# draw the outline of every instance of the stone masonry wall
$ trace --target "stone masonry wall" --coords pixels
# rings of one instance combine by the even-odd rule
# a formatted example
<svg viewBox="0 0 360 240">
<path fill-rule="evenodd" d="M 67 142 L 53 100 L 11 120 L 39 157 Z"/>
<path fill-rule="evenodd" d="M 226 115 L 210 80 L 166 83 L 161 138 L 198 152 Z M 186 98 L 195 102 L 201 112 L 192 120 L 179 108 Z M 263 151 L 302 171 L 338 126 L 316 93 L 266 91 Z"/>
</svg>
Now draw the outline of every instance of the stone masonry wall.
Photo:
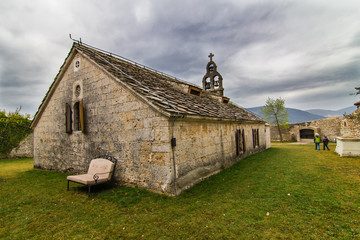
<svg viewBox="0 0 360 240">
<path fill-rule="evenodd" d="M 360 120 L 355 118 L 356 119 L 352 119 L 347 117 L 348 118 L 343 118 L 341 124 L 341 136 L 346 137 L 360 137 Z M 358 109 L 351 114 L 353 115 L 360 114 L 360 109 Z"/>
<path fill-rule="evenodd" d="M 178 191 L 186 189 L 203 179 L 220 171 L 232 165 L 241 158 L 265 149 L 266 145 L 265 127 L 264 124 L 240 124 L 236 122 L 214 121 L 195 121 L 175 120 L 174 136 L 176 137 L 175 157 L 177 176 L 177 187 Z M 246 151 L 239 156 L 236 155 L 235 131 L 238 129 L 245 129 Z M 252 129 L 259 129 L 259 147 L 253 148 Z"/>
<path fill-rule="evenodd" d="M 341 130 L 340 132 L 342 122 L 342 118 L 338 117 L 328 118 L 319 120 L 300 123 L 294 124 L 289 124 L 289 129 L 281 129 L 282 136 L 284 141 L 300 141 L 300 130 L 305 129 L 310 129 L 314 130 L 314 133 L 319 133 L 321 137 L 327 136 L 330 141 L 333 141 L 337 137 L 342 135 Z M 271 139 L 276 141 L 280 140 L 278 130 L 276 126 L 271 126 Z"/>
<path fill-rule="evenodd" d="M 171 179 L 171 164 L 170 160 L 171 146 L 169 142 L 169 132 L 168 119 L 155 112 L 147 104 L 140 101 L 131 93 L 82 56 L 78 54 L 69 66 L 51 98 L 37 125 L 34 130 L 34 167 L 73 173 L 82 173 L 87 171 L 90 160 L 99 155 L 108 154 L 119 159 L 115 175 L 117 181 L 137 184 L 141 187 L 167 192 L 169 187 L 166 183 L 166 179 Z M 70 134 L 65 132 L 65 103 L 69 103 L 73 107 L 75 102 L 79 100 L 74 94 L 74 86 L 80 84 L 82 91 L 79 96 L 83 100 L 86 132 L 74 131 Z M 75 60 L 80 60 L 80 67 L 76 72 L 73 68 Z"/>
<path fill-rule="evenodd" d="M 338 117 L 333 117 L 335 118 L 328 118 L 310 122 L 310 126 L 311 126 L 319 128 L 319 133 L 321 137 L 327 136 L 330 141 L 334 141 L 335 138 L 341 136 L 341 135 L 340 131 L 342 118 Z"/>
</svg>

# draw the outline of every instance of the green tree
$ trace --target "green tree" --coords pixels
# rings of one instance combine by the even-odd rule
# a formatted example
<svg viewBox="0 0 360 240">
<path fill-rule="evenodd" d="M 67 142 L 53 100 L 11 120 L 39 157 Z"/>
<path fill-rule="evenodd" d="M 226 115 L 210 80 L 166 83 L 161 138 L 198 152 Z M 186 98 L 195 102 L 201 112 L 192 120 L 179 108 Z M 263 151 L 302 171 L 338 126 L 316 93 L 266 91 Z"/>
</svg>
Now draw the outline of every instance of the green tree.
<svg viewBox="0 0 360 240">
<path fill-rule="evenodd" d="M 31 132 L 30 125 L 31 124 L 30 115 L 28 114 L 23 115 L 19 113 L 21 108 L 19 108 L 13 113 L 7 113 L 4 111 L 0 111 L 0 155 L 7 156 L 13 148 L 17 146 L 20 142 L 23 139 Z"/>
<path fill-rule="evenodd" d="M 288 128 L 288 119 L 289 115 L 287 110 L 285 110 L 285 100 L 280 97 L 280 98 L 276 99 L 268 98 L 265 105 L 260 111 L 265 120 L 277 126 L 280 138 L 280 142 L 282 140 L 281 128 Z"/>
</svg>

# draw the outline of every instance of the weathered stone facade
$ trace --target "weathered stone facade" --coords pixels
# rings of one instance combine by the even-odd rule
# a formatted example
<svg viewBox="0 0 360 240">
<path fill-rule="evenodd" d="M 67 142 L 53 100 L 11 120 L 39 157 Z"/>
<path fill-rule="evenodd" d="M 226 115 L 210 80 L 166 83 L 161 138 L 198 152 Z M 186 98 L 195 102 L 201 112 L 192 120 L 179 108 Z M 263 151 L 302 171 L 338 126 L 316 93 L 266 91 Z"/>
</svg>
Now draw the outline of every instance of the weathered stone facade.
<svg viewBox="0 0 360 240">
<path fill-rule="evenodd" d="M 81 65 L 80 69 L 76 71 L 69 67 L 53 94 L 51 100 L 34 130 L 35 148 L 34 166 L 42 168 L 67 172 L 85 172 L 91 159 L 95 156 L 106 154 L 116 156 L 120 161 L 115 176 L 119 181 L 150 185 L 145 187 L 159 189 L 161 182 L 150 178 L 154 176 L 161 179 L 167 178 L 171 167 L 169 160 L 171 147 L 169 143 L 169 123 L 168 119 L 151 109 L 149 105 L 140 101 L 124 87 L 117 83 L 93 64 L 79 54 L 77 54 L 69 65 L 74 66 L 76 60 L 80 59 Z M 81 81 L 82 93 L 86 118 L 85 119 L 86 132 L 75 131 L 71 134 L 65 133 L 65 103 L 71 103 L 72 107 L 79 99 L 73 96 L 73 87 Z"/>
<path fill-rule="evenodd" d="M 119 160 L 115 174 L 115 179 L 120 182 L 136 185 L 155 191 L 172 195 L 177 194 L 205 178 L 231 165 L 243 157 L 262 150 L 270 146 L 270 132 L 263 121 L 250 113 L 230 103 L 226 104 L 207 96 L 188 96 L 189 85 L 169 78 L 139 67 L 134 67 L 108 55 L 103 55 L 88 48 L 75 44 L 38 110 L 32 125 L 34 132 L 34 167 L 72 173 L 86 172 L 90 160 L 99 155 L 107 154 L 115 157 Z M 119 69 L 120 63 L 122 68 L 130 67 L 134 76 L 157 77 L 156 81 L 140 81 Z M 245 149 L 238 151 L 236 143 L 235 131 L 244 130 Z M 254 132 L 258 136 L 256 142 L 253 138 Z"/>
</svg>

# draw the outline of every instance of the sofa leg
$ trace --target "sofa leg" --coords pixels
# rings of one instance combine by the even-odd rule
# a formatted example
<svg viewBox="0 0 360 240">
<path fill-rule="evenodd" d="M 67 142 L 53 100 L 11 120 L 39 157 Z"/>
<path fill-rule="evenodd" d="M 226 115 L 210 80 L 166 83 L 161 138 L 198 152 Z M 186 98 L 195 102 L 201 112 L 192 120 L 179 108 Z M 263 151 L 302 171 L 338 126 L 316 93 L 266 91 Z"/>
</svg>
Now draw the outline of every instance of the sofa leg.
<svg viewBox="0 0 360 240">
<path fill-rule="evenodd" d="M 88 195 L 90 198 L 91 187 L 92 186 L 88 185 Z"/>
<path fill-rule="evenodd" d="M 69 191 L 69 182 L 68 180 L 67 187 L 67 191 Z"/>
</svg>

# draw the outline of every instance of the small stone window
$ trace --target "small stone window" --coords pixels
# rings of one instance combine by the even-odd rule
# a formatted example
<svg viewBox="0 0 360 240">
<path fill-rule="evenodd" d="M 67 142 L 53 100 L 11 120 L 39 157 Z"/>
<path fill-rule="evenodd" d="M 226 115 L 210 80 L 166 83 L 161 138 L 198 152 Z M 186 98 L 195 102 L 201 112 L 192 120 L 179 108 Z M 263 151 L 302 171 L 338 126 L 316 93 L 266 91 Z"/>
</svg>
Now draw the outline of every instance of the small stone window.
<svg viewBox="0 0 360 240">
<path fill-rule="evenodd" d="M 189 86 L 189 90 L 188 91 L 189 95 L 200 97 L 201 97 L 201 92 L 203 91 L 199 88 L 197 88 L 193 86 Z"/>
<path fill-rule="evenodd" d="M 82 98 L 83 100 L 83 90 L 84 90 L 83 86 L 83 82 L 82 80 L 78 80 L 73 83 L 73 102 L 76 102 L 81 100 Z"/>
<path fill-rule="evenodd" d="M 81 93 L 81 89 L 80 85 L 77 85 L 75 88 L 75 96 L 78 97 L 79 97 Z"/>
<path fill-rule="evenodd" d="M 222 103 L 227 104 L 228 104 L 230 99 L 226 97 L 223 97 L 222 99 Z"/>
<path fill-rule="evenodd" d="M 76 59 L 74 63 L 74 71 L 78 71 L 80 68 L 80 59 Z"/>
</svg>

